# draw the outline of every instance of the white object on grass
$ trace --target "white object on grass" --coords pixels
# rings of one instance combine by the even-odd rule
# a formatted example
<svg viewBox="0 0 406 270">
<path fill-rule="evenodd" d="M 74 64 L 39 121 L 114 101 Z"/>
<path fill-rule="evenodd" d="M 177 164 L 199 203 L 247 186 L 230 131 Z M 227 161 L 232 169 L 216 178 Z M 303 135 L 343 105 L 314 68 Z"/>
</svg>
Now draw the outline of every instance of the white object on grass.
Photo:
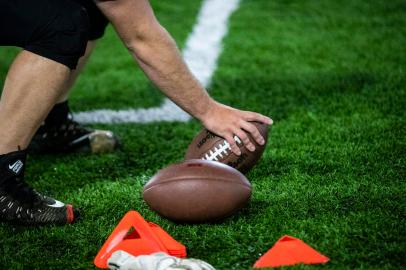
<svg viewBox="0 0 406 270">
<path fill-rule="evenodd" d="M 164 253 L 156 253 L 149 255 L 134 256 L 124 251 L 119 250 L 114 252 L 108 260 L 108 265 L 111 270 L 177 270 L 181 269 L 188 270 L 215 270 L 211 265 L 203 261 L 194 259 L 182 259 L 170 256 Z"/>
</svg>

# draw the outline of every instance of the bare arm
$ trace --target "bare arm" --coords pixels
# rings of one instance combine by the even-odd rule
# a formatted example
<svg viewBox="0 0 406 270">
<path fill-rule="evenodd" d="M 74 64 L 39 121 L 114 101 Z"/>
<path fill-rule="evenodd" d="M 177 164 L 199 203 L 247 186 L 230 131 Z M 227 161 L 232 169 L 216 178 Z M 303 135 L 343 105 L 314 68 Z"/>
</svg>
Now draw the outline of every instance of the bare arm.
<svg viewBox="0 0 406 270">
<path fill-rule="evenodd" d="M 250 132 L 258 143 L 262 142 L 262 138 L 257 129 L 248 121 L 256 121 L 271 124 L 272 120 L 257 113 L 240 111 L 218 103 L 211 98 L 190 71 L 184 62 L 174 41 L 164 28 L 157 22 L 148 0 L 110 0 L 106 1 L 98 1 L 97 4 L 113 25 L 122 40 L 132 55 L 147 75 L 158 87 L 161 91 L 182 108 L 203 123 L 208 129 L 225 138 L 232 146 L 233 152 L 240 152 L 233 139 L 234 134 L 239 136 L 249 148 L 255 147 L 249 140 L 244 131 Z"/>
</svg>

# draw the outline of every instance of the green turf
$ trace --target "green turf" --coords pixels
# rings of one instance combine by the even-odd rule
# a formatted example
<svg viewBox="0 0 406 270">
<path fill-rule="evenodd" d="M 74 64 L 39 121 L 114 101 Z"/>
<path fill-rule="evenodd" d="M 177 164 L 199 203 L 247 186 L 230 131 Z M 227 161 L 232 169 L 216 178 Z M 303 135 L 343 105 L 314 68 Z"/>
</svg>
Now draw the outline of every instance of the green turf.
<svg viewBox="0 0 406 270">
<path fill-rule="evenodd" d="M 189 255 L 209 261 L 218 269 L 246 269 L 280 237 L 287 234 L 300 238 L 329 257 L 331 261 L 323 266 L 296 266 L 288 269 L 401 269 L 406 267 L 405 255 L 406 247 L 405 227 L 406 206 L 405 193 L 406 119 L 405 111 L 406 99 L 405 75 L 406 53 L 406 4 L 401 0 L 387 1 L 243 0 L 240 8 L 232 17 L 222 56 L 210 90 L 215 98 L 230 105 L 261 112 L 273 117 L 275 122 L 267 149 L 260 163 L 247 175 L 254 187 L 252 202 L 238 214 L 218 224 L 177 225 L 154 214 L 141 199 L 141 188 L 159 168 L 181 159 L 185 148 L 199 128 L 198 122 L 107 125 L 96 126 L 114 130 L 122 139 L 124 146 L 121 151 L 103 156 L 72 155 L 66 156 L 31 156 L 26 179 L 40 191 L 80 206 L 85 218 L 74 226 L 38 228 L 16 228 L 0 224 L 0 269 L 91 269 L 94 256 L 115 225 L 128 210 L 136 209 L 146 218 L 159 224 L 188 248 Z M 145 107 L 158 105 L 163 98 L 144 78 L 109 29 L 75 88 L 71 101 L 73 109 Z M 154 4 L 159 18 L 182 46 L 194 22 L 200 1 L 183 0 L 176 4 L 155 0 Z M 0 50 L 0 75 L 3 79 L 15 49 Z"/>
</svg>

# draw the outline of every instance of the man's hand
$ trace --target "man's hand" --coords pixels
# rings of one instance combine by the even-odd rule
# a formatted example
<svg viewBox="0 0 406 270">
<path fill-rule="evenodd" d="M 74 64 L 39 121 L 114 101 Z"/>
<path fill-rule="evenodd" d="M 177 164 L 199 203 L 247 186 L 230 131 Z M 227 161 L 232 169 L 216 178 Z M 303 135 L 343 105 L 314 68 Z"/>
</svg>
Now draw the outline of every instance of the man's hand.
<svg viewBox="0 0 406 270">
<path fill-rule="evenodd" d="M 216 102 L 213 102 L 205 114 L 200 119 L 205 127 L 209 130 L 227 140 L 230 145 L 232 150 L 236 155 L 240 155 L 241 152 L 234 139 L 234 136 L 238 136 L 247 148 L 247 149 L 254 152 L 255 147 L 247 135 L 249 132 L 256 142 L 261 145 L 265 143 L 264 139 L 256 128 L 251 122 L 259 122 L 270 125 L 273 123 L 272 119 L 268 117 L 255 112 L 243 111 L 232 108 Z"/>
<path fill-rule="evenodd" d="M 190 71 L 183 60 L 175 42 L 165 29 L 161 26 L 154 15 L 148 0 L 126 0 L 104 1 L 98 0 L 96 4 L 113 25 L 125 45 L 143 70 L 151 80 L 162 92 L 183 109 L 202 122 L 207 129 L 224 138 L 230 143 L 232 151 L 239 156 L 241 153 L 233 137 L 238 136 L 250 151 L 254 151 L 255 147 L 245 132 L 249 132 L 258 144 L 264 144 L 264 140 L 255 126 L 249 122 L 256 121 L 266 124 L 272 124 L 272 119 L 257 113 L 237 110 L 214 101 Z"/>
</svg>

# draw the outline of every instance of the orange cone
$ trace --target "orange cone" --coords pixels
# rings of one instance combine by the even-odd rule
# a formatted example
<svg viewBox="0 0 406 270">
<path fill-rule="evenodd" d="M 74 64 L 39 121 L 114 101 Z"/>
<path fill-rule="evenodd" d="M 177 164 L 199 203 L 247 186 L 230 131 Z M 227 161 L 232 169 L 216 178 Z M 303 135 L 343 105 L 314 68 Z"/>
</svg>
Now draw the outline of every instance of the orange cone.
<svg viewBox="0 0 406 270">
<path fill-rule="evenodd" d="M 276 242 L 272 248 L 268 251 L 254 264 L 254 268 L 277 267 L 282 266 L 293 265 L 301 263 L 306 264 L 317 264 L 329 262 L 329 258 L 319 253 L 301 240 L 290 236 L 285 235 Z"/>
<path fill-rule="evenodd" d="M 129 211 L 122 219 L 102 246 L 94 260 L 94 264 L 99 268 L 108 268 L 107 261 L 110 257 L 112 253 L 118 250 L 122 250 L 134 256 L 147 255 L 157 252 L 163 252 L 173 256 L 182 258 L 186 257 L 186 247 L 179 243 L 160 227 L 152 222 L 146 222 L 138 212 L 134 211 Z"/>
</svg>

